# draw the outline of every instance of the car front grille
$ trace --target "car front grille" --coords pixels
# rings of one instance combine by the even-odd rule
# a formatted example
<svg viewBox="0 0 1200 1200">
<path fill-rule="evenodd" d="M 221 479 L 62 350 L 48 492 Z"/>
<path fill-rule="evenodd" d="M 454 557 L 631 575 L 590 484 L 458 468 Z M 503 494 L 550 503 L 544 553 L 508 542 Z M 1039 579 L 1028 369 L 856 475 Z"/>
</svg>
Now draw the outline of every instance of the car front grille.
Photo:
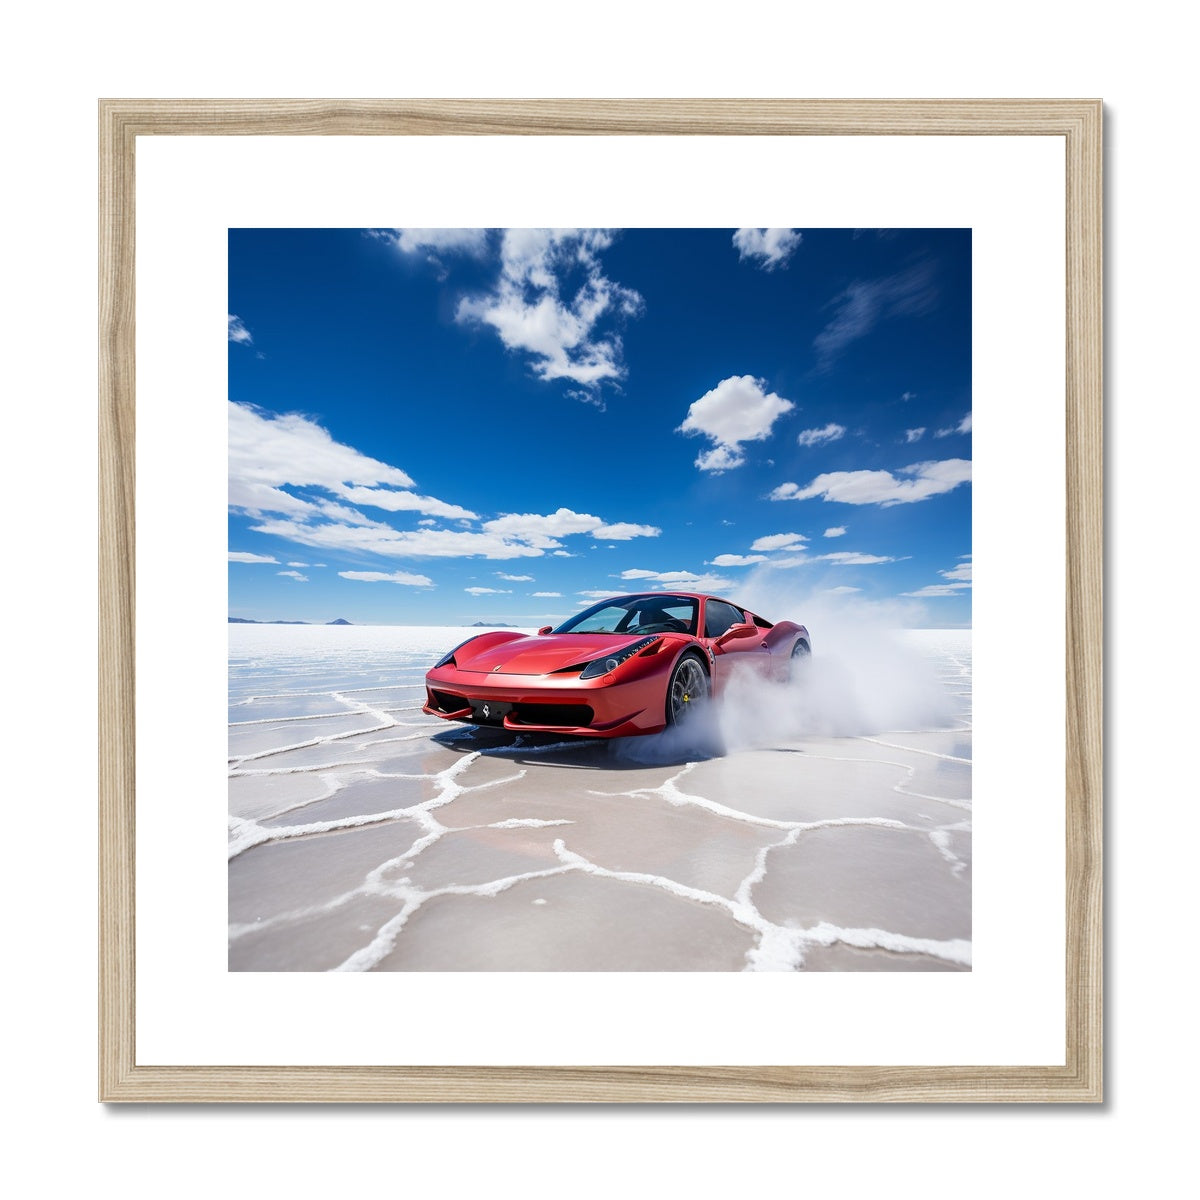
<svg viewBox="0 0 1200 1200">
<path fill-rule="evenodd" d="M 465 710 L 472 710 L 469 719 L 479 723 L 502 724 L 507 715 L 513 724 L 568 728 L 589 726 L 594 718 L 594 710 L 587 705 L 492 702 L 494 710 L 485 716 L 482 712 L 482 701 L 472 700 L 460 695 L 430 688 L 428 692 L 431 709 L 444 714 L 461 713 Z"/>
<path fill-rule="evenodd" d="M 584 705 L 548 704 L 517 704 L 512 715 L 514 723 L 521 724 L 561 727 L 585 727 L 590 725 L 594 716 L 593 708 Z"/>
</svg>

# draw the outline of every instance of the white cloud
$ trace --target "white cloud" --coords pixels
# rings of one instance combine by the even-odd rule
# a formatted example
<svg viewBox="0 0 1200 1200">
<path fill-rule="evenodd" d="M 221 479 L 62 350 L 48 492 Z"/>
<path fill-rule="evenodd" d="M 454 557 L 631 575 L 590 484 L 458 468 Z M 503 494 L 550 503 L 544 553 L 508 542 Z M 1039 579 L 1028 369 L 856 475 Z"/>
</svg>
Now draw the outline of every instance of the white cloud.
<svg viewBox="0 0 1200 1200">
<path fill-rule="evenodd" d="M 402 252 L 408 254 L 430 253 L 434 256 L 445 254 L 464 254 L 477 258 L 483 258 L 489 254 L 488 233 L 487 229 L 441 228 L 432 229 L 405 228 L 390 230 L 382 235 Z"/>
<path fill-rule="evenodd" d="M 575 594 L 585 598 L 596 600 L 606 599 L 615 595 L 612 591 L 592 590 L 587 590 L 585 591 L 580 591 Z"/>
<path fill-rule="evenodd" d="M 940 438 L 957 434 L 964 434 L 972 432 L 972 413 L 968 412 L 962 419 L 957 426 L 940 429 L 935 432 L 934 436 Z"/>
<path fill-rule="evenodd" d="M 822 594 L 835 595 L 855 593 L 861 591 L 860 588 L 844 585 L 822 590 Z"/>
<path fill-rule="evenodd" d="M 827 561 L 842 565 L 873 565 L 899 561 L 894 557 L 870 555 L 858 552 L 836 552 L 815 556 L 814 561 Z"/>
<path fill-rule="evenodd" d="M 696 465 L 701 471 L 720 472 L 740 466 L 744 461 L 740 443 L 766 440 L 776 419 L 796 407 L 791 402 L 765 390 L 765 382 L 746 375 L 726 378 L 690 405 L 687 416 L 676 431 L 689 435 L 703 434 L 714 442 L 714 447 L 698 456 Z"/>
<path fill-rule="evenodd" d="M 814 340 L 819 367 L 827 370 L 846 347 L 865 336 L 880 322 L 891 317 L 920 315 L 930 310 L 936 301 L 936 292 L 928 266 L 917 266 L 894 276 L 871 281 L 855 281 L 834 299 L 835 315 Z"/>
<path fill-rule="evenodd" d="M 270 513 L 304 515 L 314 514 L 318 511 L 316 506 L 277 487 L 236 478 L 231 465 L 228 486 L 228 503 L 230 507 L 254 514 Z"/>
<path fill-rule="evenodd" d="M 655 526 L 625 523 L 610 524 L 592 514 L 582 514 L 566 508 L 561 508 L 550 514 L 509 514 L 484 522 L 483 529 L 487 532 L 518 540 L 543 549 L 553 549 L 560 546 L 558 538 L 587 532 L 595 538 L 605 538 L 611 540 L 626 540 L 636 537 L 655 537 L 660 535 L 661 529 Z"/>
<path fill-rule="evenodd" d="M 334 441 L 330 434 L 312 420 L 297 414 L 273 415 L 250 406 L 231 402 L 229 406 L 229 468 L 231 504 L 252 511 L 286 512 L 303 510 L 305 502 L 278 490 L 285 486 L 318 487 L 340 496 L 348 485 L 387 485 L 411 489 L 414 481 L 402 470 L 366 456 L 351 447 Z"/>
<path fill-rule="evenodd" d="M 383 522 L 372 520 L 354 508 L 329 500 L 321 499 L 316 501 L 312 506 L 318 514 L 327 518 L 332 521 L 340 521 L 350 524 L 363 526 L 381 530 L 392 530 L 391 526 Z"/>
<path fill-rule="evenodd" d="M 658 572 L 654 577 L 663 583 L 681 585 L 694 582 L 704 577 L 689 571 Z"/>
<path fill-rule="evenodd" d="M 518 527 L 510 533 L 503 525 L 480 532 L 435 529 L 437 517 L 466 521 L 476 518 L 470 510 L 410 491 L 413 482 L 406 472 L 335 441 L 327 431 L 310 419 L 296 414 L 275 416 L 247 405 L 230 404 L 229 461 L 229 506 L 261 519 L 255 530 L 283 537 L 301 545 L 394 556 L 433 557 L 471 556 L 498 559 L 539 556 L 560 543 L 534 528 L 524 537 Z M 362 503 L 389 511 L 429 513 L 416 530 L 401 530 L 366 516 L 351 504 Z M 621 537 L 658 535 L 653 526 L 618 526 L 607 535 Z M 574 515 L 584 531 L 605 529 L 602 518 Z M 286 488 L 304 489 L 309 496 L 296 495 Z"/>
<path fill-rule="evenodd" d="M 432 580 L 423 575 L 397 571 L 392 573 L 361 571 L 339 571 L 339 576 L 349 580 L 367 582 L 389 582 L 406 586 L 429 587 L 433 586 Z"/>
<path fill-rule="evenodd" d="M 935 597 L 951 597 L 961 595 L 961 589 L 969 585 L 961 584 L 949 584 L 945 585 L 929 585 L 915 591 L 900 593 L 906 597 L 926 598 Z"/>
<path fill-rule="evenodd" d="M 713 559 L 708 565 L 714 565 L 720 567 L 746 566 L 766 561 L 766 556 L 759 554 L 744 555 L 734 554 L 722 554 Z"/>
<path fill-rule="evenodd" d="M 655 537 L 661 534 L 661 528 L 648 525 L 635 524 L 627 523 L 602 524 L 591 531 L 593 537 L 597 539 L 619 540 L 629 540 L 636 537 Z"/>
<path fill-rule="evenodd" d="M 767 535 L 756 539 L 751 546 L 751 551 L 771 551 L 785 549 L 799 549 L 808 540 L 805 535 L 794 533 L 779 533 L 781 534 Z"/>
<path fill-rule="evenodd" d="M 636 315 L 644 306 L 640 294 L 605 277 L 598 256 L 613 243 L 613 235 L 607 230 L 547 229 L 507 229 L 501 237 L 501 273 L 491 291 L 463 298 L 455 315 L 460 322 L 491 327 L 509 350 L 529 355 L 535 376 L 546 381 L 564 379 L 588 389 L 619 380 L 625 374 L 620 336 L 610 328 L 602 329 L 600 325 Z M 566 285 L 566 280 L 581 275 L 582 283 Z"/>
<path fill-rule="evenodd" d="M 463 590 L 468 593 L 475 596 L 488 595 L 512 594 L 511 590 L 501 589 L 497 589 L 479 586 L 465 587 Z"/>
<path fill-rule="evenodd" d="M 530 582 L 534 580 L 534 577 L 526 575 L 515 575 L 502 572 L 497 572 L 498 577 L 504 580 L 515 582 Z"/>
<path fill-rule="evenodd" d="M 653 571 L 637 569 L 623 572 L 619 578 L 628 581 L 644 581 L 648 584 L 653 583 L 653 590 L 683 590 L 693 592 L 714 592 L 733 586 L 730 579 L 709 573 L 699 574 L 688 571 Z"/>
<path fill-rule="evenodd" d="M 916 427 L 918 428 L 908 429 L 905 432 L 905 438 L 907 445 L 919 441 L 926 431 L 926 427 Z"/>
<path fill-rule="evenodd" d="M 284 571 L 276 572 L 277 575 L 291 578 L 299 582 L 309 582 L 308 578 L 297 571 L 291 570 L 286 570 Z"/>
<path fill-rule="evenodd" d="M 334 522 L 314 524 L 292 519 L 268 519 L 252 527 L 253 531 L 286 538 L 302 545 L 400 557 L 480 557 L 496 560 L 542 556 L 545 552 L 542 548 L 488 533 L 440 530 L 425 528 L 409 531 L 401 531 L 379 523 Z"/>
<path fill-rule="evenodd" d="M 949 583 L 929 585 L 917 591 L 902 594 L 914 597 L 943 597 L 961 595 L 964 590 L 972 587 L 972 555 L 963 555 L 956 567 L 938 572 Z"/>
<path fill-rule="evenodd" d="M 824 532 L 824 537 L 831 538 L 842 536 L 847 532 L 846 527 L 841 526 L 827 528 Z"/>
<path fill-rule="evenodd" d="M 548 591 L 530 593 L 532 597 L 539 598 L 562 598 L 562 592 Z"/>
<path fill-rule="evenodd" d="M 252 344 L 253 339 L 240 317 L 228 313 L 228 341 L 244 344 Z"/>
<path fill-rule="evenodd" d="M 950 491 L 971 479 L 971 462 L 961 459 L 919 463 L 900 469 L 900 474 L 914 476 L 904 480 L 882 470 L 843 471 L 821 474 L 803 489 L 795 483 L 784 483 L 770 493 L 771 500 L 801 500 L 820 497 L 825 500 L 853 504 L 878 504 L 884 507 L 921 501 Z"/>
<path fill-rule="evenodd" d="M 413 511 L 447 519 L 476 520 L 476 514 L 462 507 L 411 492 L 372 488 L 359 487 L 341 487 L 336 490 L 338 495 L 352 503 L 371 506 L 390 511 Z"/>
<path fill-rule="evenodd" d="M 551 514 L 509 514 L 484 522 L 483 529 L 489 533 L 518 538 L 523 541 L 546 548 L 559 547 L 558 537 L 592 531 L 603 523 L 601 519 L 589 514 L 580 514 L 563 506 Z"/>
<path fill-rule="evenodd" d="M 798 444 L 803 447 L 809 447 L 838 440 L 844 436 L 846 432 L 845 427 L 835 423 L 830 423 L 823 427 L 804 430 L 797 437 Z"/>
<path fill-rule="evenodd" d="M 700 452 L 695 461 L 695 465 L 698 469 L 713 473 L 720 473 L 741 466 L 745 461 L 744 455 L 735 447 L 719 445 L 709 450 Z"/>
<path fill-rule="evenodd" d="M 725 592 L 734 586 L 734 581 L 727 577 L 709 573 L 698 575 L 686 573 L 678 577 L 664 577 L 657 582 L 655 590 L 684 590 L 692 592 L 711 593 Z"/>
<path fill-rule="evenodd" d="M 733 245 L 739 250 L 739 260 L 752 262 L 769 271 L 786 264 L 803 239 L 799 231 L 791 229 L 772 229 L 740 228 L 733 234 Z"/>
<path fill-rule="evenodd" d="M 308 563 L 296 561 L 289 561 L 286 565 L 293 568 L 306 568 L 310 566 Z"/>
<path fill-rule="evenodd" d="M 247 563 L 279 563 L 275 556 L 254 554 L 250 552 L 230 551 L 228 557 L 228 562 Z M 303 565 L 301 564 L 287 564 L 290 565 Z"/>
</svg>

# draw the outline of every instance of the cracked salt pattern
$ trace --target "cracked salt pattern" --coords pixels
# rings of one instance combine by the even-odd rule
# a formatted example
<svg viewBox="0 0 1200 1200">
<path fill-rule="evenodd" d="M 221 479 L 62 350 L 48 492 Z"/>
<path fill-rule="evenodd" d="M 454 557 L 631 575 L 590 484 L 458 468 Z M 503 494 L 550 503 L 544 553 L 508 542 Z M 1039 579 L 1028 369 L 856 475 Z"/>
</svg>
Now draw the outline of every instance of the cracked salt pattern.
<svg viewBox="0 0 1200 1200">
<path fill-rule="evenodd" d="M 971 964 L 971 632 L 910 630 L 880 657 L 819 651 L 804 679 L 785 686 L 741 680 L 689 730 L 608 742 L 513 734 L 449 724 L 422 714 L 424 670 L 465 634 L 461 628 L 230 626 L 229 967 L 249 971 L 500 971 L 964 970 Z"/>
</svg>

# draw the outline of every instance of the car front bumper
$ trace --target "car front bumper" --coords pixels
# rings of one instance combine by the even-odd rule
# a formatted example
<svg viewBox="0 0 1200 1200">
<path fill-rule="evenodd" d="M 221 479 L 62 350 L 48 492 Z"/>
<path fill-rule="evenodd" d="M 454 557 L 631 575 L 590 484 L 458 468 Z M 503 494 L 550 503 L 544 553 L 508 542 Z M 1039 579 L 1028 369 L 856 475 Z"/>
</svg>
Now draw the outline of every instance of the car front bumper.
<svg viewBox="0 0 1200 1200">
<path fill-rule="evenodd" d="M 426 677 L 427 699 L 422 712 L 445 719 L 506 729 L 516 732 L 543 732 L 585 737 L 617 737 L 657 732 L 665 727 L 665 690 L 662 681 L 654 677 L 615 682 L 600 679 L 590 686 L 581 683 L 577 675 L 567 676 L 560 682 L 549 676 L 530 677 L 500 673 L 485 674 L 461 671 L 451 667 L 431 670 Z"/>
</svg>

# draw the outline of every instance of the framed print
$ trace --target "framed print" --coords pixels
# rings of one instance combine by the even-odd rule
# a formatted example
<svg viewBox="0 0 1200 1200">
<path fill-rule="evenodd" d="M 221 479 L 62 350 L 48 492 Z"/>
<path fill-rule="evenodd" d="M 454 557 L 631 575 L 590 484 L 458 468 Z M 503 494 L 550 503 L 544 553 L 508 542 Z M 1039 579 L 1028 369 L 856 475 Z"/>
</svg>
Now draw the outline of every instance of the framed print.
<svg viewBox="0 0 1200 1200">
<path fill-rule="evenodd" d="M 100 1097 L 103 1101 L 593 1102 L 1088 1101 L 1101 1100 L 1101 106 L 1098 101 L 106 100 L 100 103 L 101 718 Z"/>
</svg>

